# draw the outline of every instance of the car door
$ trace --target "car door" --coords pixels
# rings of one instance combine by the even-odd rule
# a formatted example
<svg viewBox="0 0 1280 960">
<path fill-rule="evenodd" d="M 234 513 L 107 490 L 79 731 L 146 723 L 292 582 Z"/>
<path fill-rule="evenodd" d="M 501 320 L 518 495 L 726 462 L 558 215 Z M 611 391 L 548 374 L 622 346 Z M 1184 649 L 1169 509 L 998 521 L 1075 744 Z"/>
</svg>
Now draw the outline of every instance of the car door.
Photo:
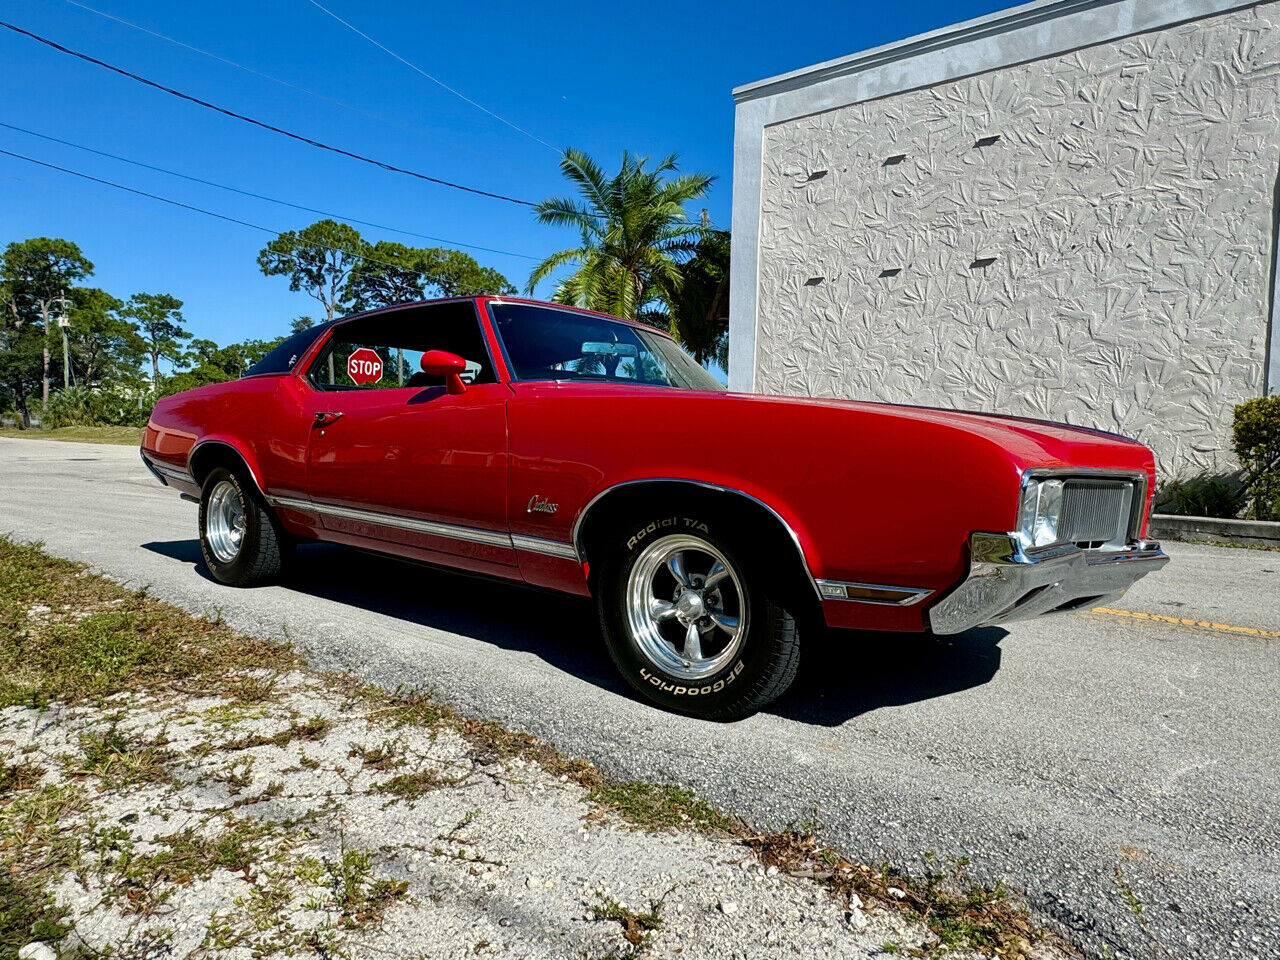
<svg viewBox="0 0 1280 960">
<path fill-rule="evenodd" d="M 339 323 L 307 371 L 309 431 L 306 474 L 308 494 L 324 528 L 340 536 L 398 544 L 426 552 L 515 565 L 506 516 L 508 458 L 507 411 L 510 387 L 498 381 L 472 300 L 403 308 Z M 422 373 L 417 364 L 426 350 L 446 350 L 467 360 L 464 393 L 448 393 L 441 379 Z"/>
</svg>

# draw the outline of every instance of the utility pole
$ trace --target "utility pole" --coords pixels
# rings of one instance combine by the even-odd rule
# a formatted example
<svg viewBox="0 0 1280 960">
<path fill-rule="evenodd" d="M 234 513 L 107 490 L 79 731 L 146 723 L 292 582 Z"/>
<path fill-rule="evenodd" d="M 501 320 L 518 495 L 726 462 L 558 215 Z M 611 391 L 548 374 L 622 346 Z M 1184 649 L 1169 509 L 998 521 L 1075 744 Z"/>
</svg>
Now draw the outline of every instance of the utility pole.
<svg viewBox="0 0 1280 960">
<path fill-rule="evenodd" d="M 42 384 L 42 404 L 47 406 L 49 399 L 49 363 L 50 359 L 49 340 L 49 326 L 51 301 L 41 299 L 40 304 L 43 326 L 43 351 Z"/>
<path fill-rule="evenodd" d="M 61 331 L 63 352 L 63 370 L 64 390 L 70 385 L 70 372 L 69 347 L 67 330 L 70 324 L 68 313 L 68 302 L 64 295 L 55 301 L 58 306 L 57 323 Z"/>
</svg>

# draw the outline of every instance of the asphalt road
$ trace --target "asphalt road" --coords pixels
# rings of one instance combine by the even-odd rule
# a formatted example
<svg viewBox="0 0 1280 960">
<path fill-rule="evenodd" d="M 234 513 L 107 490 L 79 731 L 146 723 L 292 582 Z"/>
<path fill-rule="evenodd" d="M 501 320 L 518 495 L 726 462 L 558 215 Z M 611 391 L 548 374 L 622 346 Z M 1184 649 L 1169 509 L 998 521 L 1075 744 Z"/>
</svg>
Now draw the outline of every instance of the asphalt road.
<svg viewBox="0 0 1280 960">
<path fill-rule="evenodd" d="M 1150 957 L 1280 957 L 1280 637 L 1092 613 L 1068 614 L 930 643 L 890 634 L 836 634 L 811 641 L 799 681 L 784 700 L 751 719 L 724 726 L 663 714 L 631 698 L 613 674 L 587 603 L 318 546 L 303 548 L 293 577 L 284 585 L 239 592 L 213 583 L 202 568 L 195 538 L 196 508 L 151 480 L 133 448 L 0 439 L 0 532 L 31 539 L 196 612 L 219 613 L 238 629 L 290 638 L 320 666 L 347 669 L 386 687 L 423 686 L 465 710 L 527 729 L 618 774 L 681 782 L 726 809 L 768 827 L 807 822 L 859 858 L 921 870 L 924 853 L 970 858 L 972 875 L 1025 890 L 1035 912 L 1091 954 Z M 1173 544 L 1171 564 L 1123 597 L 1123 609 L 1280 633 L 1280 554 Z"/>
</svg>

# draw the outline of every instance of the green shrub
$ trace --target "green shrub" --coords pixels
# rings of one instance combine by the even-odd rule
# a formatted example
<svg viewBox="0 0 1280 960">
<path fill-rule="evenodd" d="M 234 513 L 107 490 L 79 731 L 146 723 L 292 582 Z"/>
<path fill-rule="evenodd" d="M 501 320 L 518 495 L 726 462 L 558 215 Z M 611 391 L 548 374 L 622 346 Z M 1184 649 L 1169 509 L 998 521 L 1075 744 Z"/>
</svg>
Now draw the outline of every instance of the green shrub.
<svg viewBox="0 0 1280 960">
<path fill-rule="evenodd" d="M 1249 399 L 1234 408 L 1233 443 L 1235 452 L 1242 465 L 1248 500 L 1248 516 L 1263 520 L 1280 520 L 1280 395 Z"/>
<path fill-rule="evenodd" d="M 93 390 L 78 386 L 70 386 L 52 395 L 43 410 L 42 425 L 49 428 L 72 426 L 145 426 L 154 400 L 147 393 L 107 389 Z"/>
<path fill-rule="evenodd" d="M 1207 473 L 1189 477 L 1171 479 L 1160 486 L 1154 499 L 1153 512 L 1165 514 L 1222 518 L 1234 518 L 1238 515 L 1246 499 L 1245 490 L 1238 476 L 1234 474 L 1216 474 Z"/>
</svg>

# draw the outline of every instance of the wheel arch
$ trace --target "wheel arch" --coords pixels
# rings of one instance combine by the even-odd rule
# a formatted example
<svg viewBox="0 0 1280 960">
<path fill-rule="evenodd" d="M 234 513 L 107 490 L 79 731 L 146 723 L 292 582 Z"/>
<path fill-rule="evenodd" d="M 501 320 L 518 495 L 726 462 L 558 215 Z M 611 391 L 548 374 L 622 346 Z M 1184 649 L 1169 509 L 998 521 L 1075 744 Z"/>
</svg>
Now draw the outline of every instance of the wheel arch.
<svg viewBox="0 0 1280 960">
<path fill-rule="evenodd" d="M 201 440 L 194 445 L 188 455 L 187 468 L 197 485 L 203 487 L 204 481 L 210 471 L 219 466 L 223 466 L 233 470 L 240 468 L 246 473 L 263 499 L 267 499 L 256 464 L 249 455 L 230 439 L 224 438 L 208 438 Z"/>
<path fill-rule="evenodd" d="M 692 501 L 739 518 L 748 519 L 761 525 L 763 533 L 758 542 L 759 548 L 780 551 L 787 557 L 798 588 L 797 599 L 802 602 L 812 601 L 817 609 L 822 601 L 801 537 L 801 529 L 770 503 L 746 491 L 714 482 L 680 478 L 655 477 L 628 480 L 610 485 L 593 496 L 576 516 L 571 533 L 572 543 L 580 559 L 590 564 L 591 555 L 614 525 L 635 511 L 662 504 Z"/>
</svg>

